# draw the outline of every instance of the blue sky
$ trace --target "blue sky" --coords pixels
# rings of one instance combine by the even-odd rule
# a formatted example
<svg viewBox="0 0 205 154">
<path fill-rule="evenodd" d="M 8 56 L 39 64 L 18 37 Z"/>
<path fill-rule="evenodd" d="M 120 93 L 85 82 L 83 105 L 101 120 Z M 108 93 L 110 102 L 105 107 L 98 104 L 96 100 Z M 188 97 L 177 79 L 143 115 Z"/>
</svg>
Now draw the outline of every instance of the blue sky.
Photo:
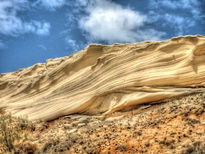
<svg viewBox="0 0 205 154">
<path fill-rule="evenodd" d="M 21 68 L 24 68 L 40 62 L 44 62 L 49 58 L 53 58 L 65 56 L 84 48 L 91 43 L 102 43 L 106 44 L 136 42 L 146 40 L 162 40 L 181 35 L 192 35 L 196 34 L 205 35 L 205 0 L 120 0 L 0 0 L 0 73 L 15 71 Z"/>
</svg>

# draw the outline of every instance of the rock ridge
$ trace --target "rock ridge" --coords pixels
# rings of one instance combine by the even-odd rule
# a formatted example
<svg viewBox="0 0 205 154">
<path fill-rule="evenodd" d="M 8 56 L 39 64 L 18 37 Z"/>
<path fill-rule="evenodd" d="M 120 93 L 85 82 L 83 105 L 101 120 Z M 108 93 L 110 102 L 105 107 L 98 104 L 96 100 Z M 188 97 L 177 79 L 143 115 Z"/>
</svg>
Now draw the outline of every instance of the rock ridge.
<svg viewBox="0 0 205 154">
<path fill-rule="evenodd" d="M 186 36 L 174 38 L 168 40 L 155 42 L 149 41 L 127 44 L 99 45 L 95 44 L 91 45 L 80 51 L 70 56 L 61 58 L 50 59 L 44 64 L 37 64 L 30 67 L 13 72 L 0 75 L 0 109 L 10 113 L 15 116 L 26 116 L 31 120 L 52 120 L 62 116 L 76 113 L 91 114 L 106 114 L 125 109 L 134 106 L 144 104 L 155 103 L 173 97 L 194 93 L 203 92 L 205 85 L 205 36 Z"/>
</svg>

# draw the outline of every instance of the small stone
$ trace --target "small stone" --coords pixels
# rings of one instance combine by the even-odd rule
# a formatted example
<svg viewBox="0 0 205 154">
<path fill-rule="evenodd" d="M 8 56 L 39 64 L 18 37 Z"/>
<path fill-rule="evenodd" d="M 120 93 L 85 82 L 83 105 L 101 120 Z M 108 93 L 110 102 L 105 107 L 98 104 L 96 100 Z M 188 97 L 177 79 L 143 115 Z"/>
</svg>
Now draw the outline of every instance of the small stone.
<svg viewBox="0 0 205 154">
<path fill-rule="evenodd" d="M 67 129 L 72 128 L 72 124 L 64 124 L 64 129 Z"/>
<path fill-rule="evenodd" d="M 81 127 L 87 125 L 84 123 L 79 123 L 78 126 Z"/>
<path fill-rule="evenodd" d="M 73 133 L 77 131 L 77 129 L 73 129 L 68 132 L 69 133 Z"/>
</svg>

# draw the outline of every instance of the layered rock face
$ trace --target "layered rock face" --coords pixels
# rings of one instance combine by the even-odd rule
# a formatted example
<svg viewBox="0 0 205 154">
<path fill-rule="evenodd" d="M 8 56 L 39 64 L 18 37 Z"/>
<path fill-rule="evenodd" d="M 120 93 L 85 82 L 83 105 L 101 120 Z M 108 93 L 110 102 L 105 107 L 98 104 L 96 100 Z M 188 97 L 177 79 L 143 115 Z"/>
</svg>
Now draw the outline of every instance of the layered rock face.
<svg viewBox="0 0 205 154">
<path fill-rule="evenodd" d="M 19 71 L 0 75 L 0 109 L 10 113 L 15 116 L 26 116 L 31 120 L 52 120 L 58 117 L 75 113 L 92 114 L 106 114 L 120 110 L 131 108 L 136 105 L 156 103 L 165 99 L 188 94 L 204 91 L 205 83 L 205 37 L 201 36 L 186 36 L 160 42 L 143 42 L 131 44 L 97 45 L 91 45 L 84 49 L 68 57 L 48 60 L 45 64 L 37 64 L 28 68 L 19 70 Z"/>
</svg>

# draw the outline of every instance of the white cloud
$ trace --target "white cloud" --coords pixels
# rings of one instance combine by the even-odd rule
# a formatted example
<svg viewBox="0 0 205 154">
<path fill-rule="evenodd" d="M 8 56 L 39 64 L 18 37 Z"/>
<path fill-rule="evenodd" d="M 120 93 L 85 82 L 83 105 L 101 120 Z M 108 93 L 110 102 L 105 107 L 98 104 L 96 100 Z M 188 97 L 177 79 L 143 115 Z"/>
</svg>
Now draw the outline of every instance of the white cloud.
<svg viewBox="0 0 205 154">
<path fill-rule="evenodd" d="M 162 32 L 159 32 L 153 29 L 143 29 L 143 28 L 145 24 L 148 20 L 147 16 L 143 15 L 140 13 L 136 11 L 134 11 L 128 8 L 124 8 L 117 4 L 108 0 L 95 0 L 87 6 L 87 10 L 88 16 L 83 17 L 80 21 L 79 23 L 79 27 L 89 34 L 88 39 L 92 41 L 106 41 L 110 43 L 119 42 L 132 42 L 144 40 L 156 40 L 160 39 L 163 34 Z"/>
<path fill-rule="evenodd" d="M 59 8 L 66 4 L 66 1 L 64 0 L 39 0 L 38 3 L 39 3 L 48 9 L 55 10 L 53 9 Z"/>
<path fill-rule="evenodd" d="M 46 22 L 35 21 L 25 22 L 17 15 L 19 13 L 17 12 L 26 8 L 28 2 L 25 0 L 2 0 L 4 1 L 0 1 L 0 33 L 6 35 L 15 35 L 27 33 L 32 33 L 40 35 L 45 35 L 49 34 L 50 24 Z"/>
<path fill-rule="evenodd" d="M 190 9 L 194 7 L 192 6 L 197 6 L 199 5 L 199 1 L 197 0 L 164 0 L 160 1 L 152 0 L 152 5 L 155 5 L 155 7 L 158 5 L 166 7 L 172 9 L 179 9 L 177 8 L 184 9 Z"/>
<path fill-rule="evenodd" d="M 174 10 L 178 9 L 182 10 L 186 10 L 192 14 L 195 18 L 198 18 L 200 14 L 200 4 L 199 0 L 165 0 L 159 1 L 151 0 L 151 4 L 155 6 L 156 7 L 164 7 Z"/>
<path fill-rule="evenodd" d="M 79 5 L 80 3 L 80 6 L 86 6 L 88 4 L 88 0 L 76 0 Z"/>
<path fill-rule="evenodd" d="M 191 18 L 179 16 L 170 14 L 165 14 L 163 18 L 166 22 L 166 24 L 174 25 L 173 27 L 176 32 L 177 30 L 178 35 L 184 35 L 182 34 L 186 31 L 185 30 L 195 25 L 195 21 L 190 19 Z"/>
<path fill-rule="evenodd" d="M 198 0 L 163 0 L 159 1 L 155 0 L 149 0 L 151 12 L 150 10 L 149 15 L 151 20 L 156 22 L 161 21 L 163 22 L 164 27 L 168 27 L 167 26 L 174 30 L 178 35 L 184 35 L 184 33 L 188 31 L 190 27 L 194 27 L 196 25 L 197 21 L 197 20 L 201 20 L 202 12 L 201 14 L 200 5 L 200 1 Z M 170 11 L 167 11 L 167 9 L 170 9 Z M 178 12 L 184 12 L 180 14 Z"/>
<path fill-rule="evenodd" d="M 48 35 L 49 33 L 50 28 L 50 24 L 46 22 L 32 21 L 30 23 L 26 23 L 23 28 L 25 32 L 30 32 L 35 33 L 39 35 Z"/>
<path fill-rule="evenodd" d="M 80 41 L 77 41 L 69 37 L 68 36 L 65 40 L 67 45 L 69 46 L 67 48 L 72 51 L 77 51 L 83 48 L 85 48 L 83 47 L 87 45 L 86 44 Z"/>
</svg>

